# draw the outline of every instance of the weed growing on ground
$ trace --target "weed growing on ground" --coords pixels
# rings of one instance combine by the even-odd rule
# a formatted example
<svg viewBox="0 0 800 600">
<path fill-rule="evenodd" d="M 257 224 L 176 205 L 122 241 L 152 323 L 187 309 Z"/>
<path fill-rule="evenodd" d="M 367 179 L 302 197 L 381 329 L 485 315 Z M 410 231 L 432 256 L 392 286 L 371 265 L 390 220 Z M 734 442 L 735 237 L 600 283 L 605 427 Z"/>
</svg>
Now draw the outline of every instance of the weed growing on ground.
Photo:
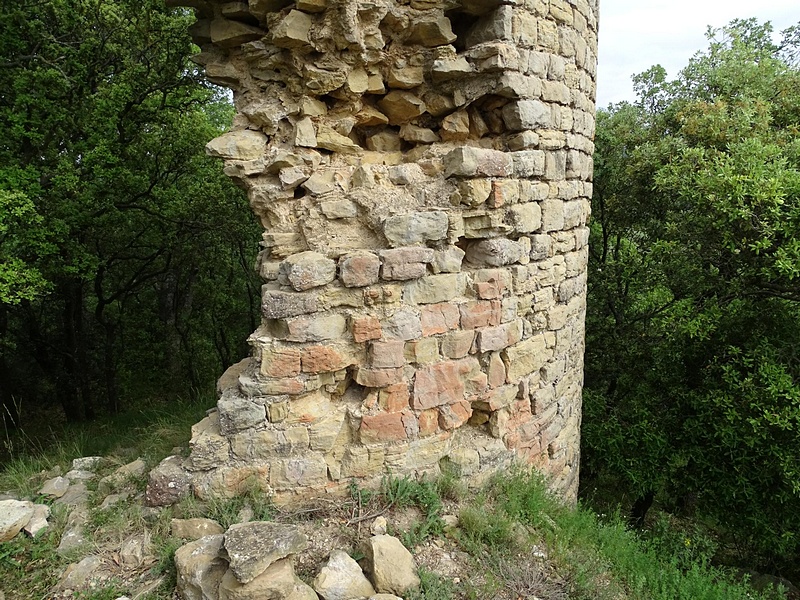
<svg viewBox="0 0 800 600">
<path fill-rule="evenodd" d="M 115 583 L 110 583 L 98 589 L 78 593 L 76 597 L 79 600 L 115 600 L 126 593 L 127 590 Z"/>
<path fill-rule="evenodd" d="M 155 564 L 152 568 L 152 573 L 157 576 L 164 576 L 164 581 L 161 587 L 167 590 L 173 590 L 177 582 L 177 574 L 174 559 L 176 552 L 186 541 L 173 537 L 157 537 L 153 539 L 153 549 L 156 560 Z"/>
<path fill-rule="evenodd" d="M 252 512 L 251 521 L 268 521 L 274 519 L 276 510 L 271 498 L 254 481 L 247 484 L 244 491 L 239 495 L 232 498 L 224 498 L 217 496 L 211 497 L 203 505 L 199 504 L 195 507 L 202 507 L 202 514 L 190 514 L 190 516 L 202 516 L 210 518 L 216 521 L 226 530 L 232 525 L 240 522 L 243 511 Z"/>
<path fill-rule="evenodd" d="M 734 582 L 730 575 L 705 563 L 692 563 L 689 569 L 681 568 L 674 555 L 660 554 L 667 546 L 644 542 L 628 529 L 618 517 L 603 522 L 593 513 L 583 508 L 571 509 L 560 504 L 547 492 L 541 477 L 520 471 L 494 478 L 487 492 L 501 514 L 533 527 L 549 549 L 551 557 L 570 584 L 571 597 L 576 599 L 619 598 L 647 598 L 651 600 L 770 600 L 784 597 L 779 593 L 756 594 L 750 587 Z M 473 518 L 472 528 L 476 529 L 477 518 Z M 483 539 L 491 539 L 484 532 Z"/>
<path fill-rule="evenodd" d="M 402 507 L 415 506 L 421 510 L 423 516 L 422 520 L 412 524 L 408 530 L 401 533 L 401 539 L 406 547 L 413 547 L 423 542 L 431 535 L 440 535 L 444 529 L 444 523 L 441 518 L 443 505 L 435 482 L 425 480 L 417 481 L 407 478 L 392 478 L 388 477 L 383 479 L 381 487 L 381 495 L 388 501 L 390 506 Z"/>
<path fill-rule="evenodd" d="M 419 569 L 420 587 L 416 590 L 412 590 L 405 595 L 406 600 L 453 600 L 456 596 L 456 591 L 454 583 L 449 579 L 442 577 L 437 574 L 424 569 Z"/>
</svg>

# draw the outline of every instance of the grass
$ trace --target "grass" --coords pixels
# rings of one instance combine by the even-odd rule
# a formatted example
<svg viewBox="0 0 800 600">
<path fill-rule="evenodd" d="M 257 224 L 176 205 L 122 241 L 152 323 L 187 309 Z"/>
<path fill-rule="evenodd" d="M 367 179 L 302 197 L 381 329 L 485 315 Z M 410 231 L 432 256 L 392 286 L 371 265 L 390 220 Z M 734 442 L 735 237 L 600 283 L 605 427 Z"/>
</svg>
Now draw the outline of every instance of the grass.
<svg viewBox="0 0 800 600">
<path fill-rule="evenodd" d="M 33 435 L 21 430 L 6 433 L 6 440 L 0 458 L 2 469 L 0 473 L 0 490 L 14 490 L 24 496 L 33 496 L 45 479 L 69 470 L 72 459 L 84 456 L 109 456 L 119 465 L 141 457 L 150 465 L 154 465 L 178 446 L 185 447 L 189 441 L 191 426 L 202 419 L 207 409 L 215 405 L 211 396 L 198 401 L 178 400 L 171 403 L 153 403 L 140 409 L 97 420 L 89 423 L 67 424 Z"/>
<path fill-rule="evenodd" d="M 782 598 L 779 592 L 756 593 L 748 585 L 735 582 L 731 574 L 713 567 L 706 561 L 685 562 L 685 556 L 666 551 L 669 546 L 659 542 L 661 538 L 645 541 L 629 530 L 617 516 L 602 521 L 595 513 L 581 507 L 574 509 L 564 507 L 547 494 L 543 482 L 534 475 L 519 472 L 494 479 L 486 493 L 493 503 L 495 514 L 532 527 L 549 551 L 551 557 L 570 586 L 570 598 L 580 599 L 625 598 L 656 600 L 742 600 Z M 481 532 L 473 522 L 471 526 L 475 533 Z"/>
<path fill-rule="evenodd" d="M 471 581 L 456 582 L 425 568 L 420 570 L 421 588 L 407 595 L 407 600 L 465 600 L 537 598 L 561 600 L 779 600 L 781 592 L 758 593 L 723 570 L 710 565 L 715 541 L 699 529 L 678 528 L 672 520 L 660 520 L 646 537 L 629 531 L 618 516 L 602 517 L 584 507 L 567 508 L 548 494 L 544 480 L 520 470 L 500 474 L 479 490 L 471 490 L 451 471 L 434 480 L 385 478 L 379 490 L 369 491 L 352 484 L 350 499 L 335 504 L 336 519 L 362 535 L 361 524 L 383 513 L 396 528 L 400 511 L 419 516 L 401 530 L 392 531 L 412 550 L 445 545 L 466 553 Z M 141 456 L 152 466 L 178 446 L 186 446 L 191 426 L 204 416 L 205 404 L 179 403 L 168 408 L 155 406 L 131 416 L 63 430 L 70 442 L 56 441 L 31 453 L 17 455 L 0 471 L 0 489 L 12 489 L 33 498 L 42 480 L 68 468 L 73 457 L 101 454 L 110 458 L 100 474 Z M 148 567 L 151 579 L 162 578 L 160 587 L 143 597 L 149 600 L 171 599 L 175 584 L 174 553 L 184 543 L 170 535 L 171 518 L 210 517 L 227 528 L 247 513 L 252 520 L 325 518 L 326 514 L 300 510 L 295 517 L 278 511 L 255 483 L 237 498 L 188 499 L 158 512 L 146 511 L 134 497 L 100 510 L 101 494 L 94 494 L 86 528 L 92 548 L 115 548 L 132 535 L 147 532 L 151 540 L 152 564 Z M 66 512 L 55 507 L 50 528 L 32 540 L 22 535 L 0 546 L 0 581 L 14 581 L 8 598 L 45 598 L 67 564 L 86 555 L 60 556 L 56 550 L 67 519 Z M 114 580 L 77 598 L 103 600 L 132 592 L 123 581 Z M 446 527 L 442 518 L 445 511 L 459 513 L 459 527 Z M 125 483 L 141 493 L 144 478 Z"/>
</svg>

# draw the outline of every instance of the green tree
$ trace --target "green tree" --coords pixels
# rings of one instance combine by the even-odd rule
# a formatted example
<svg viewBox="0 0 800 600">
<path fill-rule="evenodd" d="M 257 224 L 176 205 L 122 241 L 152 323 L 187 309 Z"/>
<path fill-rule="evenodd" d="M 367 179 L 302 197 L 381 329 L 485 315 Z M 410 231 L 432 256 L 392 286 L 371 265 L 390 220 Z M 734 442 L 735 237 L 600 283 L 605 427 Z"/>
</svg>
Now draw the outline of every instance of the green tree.
<svg viewBox="0 0 800 600">
<path fill-rule="evenodd" d="M 697 54 L 674 82 L 657 66 L 635 79 L 639 102 L 617 105 L 599 113 L 590 266 L 584 439 L 588 472 L 616 474 L 643 507 L 654 494 L 673 507 L 687 502 L 749 550 L 757 549 L 766 560 L 785 566 L 800 553 L 800 365 L 796 349 L 800 340 L 800 71 L 796 62 L 797 29 L 786 31 L 782 44 L 773 44 L 770 25 L 746 19 L 709 33 L 710 48 Z"/>
<path fill-rule="evenodd" d="M 55 398 L 69 419 L 91 418 L 99 406 L 118 411 L 123 396 L 201 388 L 241 352 L 230 343 L 214 346 L 205 337 L 244 340 L 251 324 L 257 286 L 250 271 L 258 232 L 243 197 L 222 173 L 221 165 L 203 155 L 204 144 L 223 131 L 228 99 L 206 84 L 189 58 L 194 50 L 187 33 L 193 17 L 184 12 L 166 9 L 160 0 L 24 0 L 0 5 L 0 124 L 5 134 L 0 142 L 0 204 L 14 209 L 0 220 L 0 330 L 4 341 L 0 353 L 0 394 L 5 405 Z"/>
</svg>

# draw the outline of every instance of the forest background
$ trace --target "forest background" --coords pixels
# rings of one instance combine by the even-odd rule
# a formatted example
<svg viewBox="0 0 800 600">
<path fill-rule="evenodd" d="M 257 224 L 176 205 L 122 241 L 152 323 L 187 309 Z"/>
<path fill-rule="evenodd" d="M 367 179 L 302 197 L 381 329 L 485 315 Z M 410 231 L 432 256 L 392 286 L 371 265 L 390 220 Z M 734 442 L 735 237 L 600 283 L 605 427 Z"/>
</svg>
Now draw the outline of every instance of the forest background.
<svg viewBox="0 0 800 600">
<path fill-rule="evenodd" d="M 635 78 L 638 100 L 598 110 L 587 326 L 583 494 L 587 502 L 632 512 L 632 525 L 643 526 L 650 505 L 690 522 L 708 543 L 695 551 L 797 579 L 800 546 L 800 30 L 792 28 L 775 44 L 769 25 L 749 19 L 709 33 L 709 43 L 672 82 L 658 66 Z M 202 148 L 229 125 L 233 110 L 225 94 L 207 83 L 191 60 L 190 14 L 166 9 L 160 0 L 25 0 L 0 6 L 0 316 L 0 408 L 3 425 L 3 461 L 46 447 L 78 423 L 193 399 L 211 404 L 215 378 L 247 352 L 245 339 L 257 326 L 260 284 L 253 268 L 260 232 L 245 199 Z"/>
</svg>

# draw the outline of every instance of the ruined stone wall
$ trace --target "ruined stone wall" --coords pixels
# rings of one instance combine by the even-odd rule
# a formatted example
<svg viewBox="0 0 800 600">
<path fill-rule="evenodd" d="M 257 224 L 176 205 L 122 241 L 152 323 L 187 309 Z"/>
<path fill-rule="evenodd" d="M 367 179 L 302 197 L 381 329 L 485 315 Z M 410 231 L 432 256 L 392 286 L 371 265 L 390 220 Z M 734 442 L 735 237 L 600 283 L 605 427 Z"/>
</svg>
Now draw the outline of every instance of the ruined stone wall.
<svg viewBox="0 0 800 600">
<path fill-rule="evenodd" d="M 177 0 L 194 7 L 199 19 L 192 32 L 203 52 L 196 58 L 212 81 L 233 89 L 237 113 L 232 131 L 209 143 L 208 152 L 225 160 L 225 171 L 246 190 L 252 207 L 265 228 L 258 268 L 264 280 L 261 327 L 251 335 L 252 357 L 229 370 L 220 380 L 218 409 L 194 428 L 189 464 L 198 495 L 233 494 L 252 481 L 280 496 L 343 492 L 353 477 L 372 485 L 384 475 L 435 474 L 446 464 L 475 479 L 518 460 L 540 467 L 567 498 L 576 496 L 578 472 L 589 203 L 591 193 L 598 0 L 263 0 L 231 2 Z"/>
</svg>

